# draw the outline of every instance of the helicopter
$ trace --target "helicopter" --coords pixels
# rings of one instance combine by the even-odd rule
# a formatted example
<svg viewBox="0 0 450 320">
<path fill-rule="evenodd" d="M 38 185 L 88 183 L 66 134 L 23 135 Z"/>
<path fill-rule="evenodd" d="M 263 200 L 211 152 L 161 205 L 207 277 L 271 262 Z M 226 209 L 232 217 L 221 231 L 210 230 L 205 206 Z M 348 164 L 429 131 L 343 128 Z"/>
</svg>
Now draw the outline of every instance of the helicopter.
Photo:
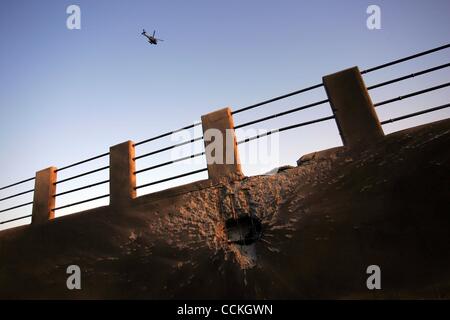
<svg viewBox="0 0 450 320">
<path fill-rule="evenodd" d="M 144 28 L 141 34 L 141 35 L 145 36 L 148 40 L 149 43 L 155 45 L 157 45 L 158 41 L 164 41 L 161 39 L 155 38 L 155 30 L 151 36 L 146 33 L 145 29 Z"/>
</svg>

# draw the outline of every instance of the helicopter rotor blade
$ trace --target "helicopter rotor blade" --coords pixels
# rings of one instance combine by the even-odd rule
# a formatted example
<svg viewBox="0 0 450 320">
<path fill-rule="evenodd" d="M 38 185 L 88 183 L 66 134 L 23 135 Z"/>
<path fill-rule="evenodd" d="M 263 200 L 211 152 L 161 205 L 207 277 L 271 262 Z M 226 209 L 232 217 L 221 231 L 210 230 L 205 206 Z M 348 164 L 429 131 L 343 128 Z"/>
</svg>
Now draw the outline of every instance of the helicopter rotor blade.
<svg viewBox="0 0 450 320">
<path fill-rule="evenodd" d="M 155 39 L 158 41 L 165 41 L 162 39 Z"/>
</svg>

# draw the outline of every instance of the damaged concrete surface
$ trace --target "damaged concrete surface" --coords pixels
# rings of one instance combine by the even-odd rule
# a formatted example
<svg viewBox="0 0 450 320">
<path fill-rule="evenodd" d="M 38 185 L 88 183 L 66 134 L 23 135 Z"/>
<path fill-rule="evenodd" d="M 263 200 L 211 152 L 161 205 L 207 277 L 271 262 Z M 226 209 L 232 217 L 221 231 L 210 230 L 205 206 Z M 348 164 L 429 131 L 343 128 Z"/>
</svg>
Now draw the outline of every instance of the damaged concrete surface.
<svg viewBox="0 0 450 320">
<path fill-rule="evenodd" d="M 56 219 L 43 225 L 21 227 L 0 232 L 0 298 L 59 298 L 186 299 L 255 298 L 259 299 L 426 298 L 450 298 L 450 175 L 450 120 L 445 120 L 392 134 L 368 149 L 350 151 L 339 148 L 304 158 L 296 168 L 286 168 L 277 174 L 244 178 L 234 181 L 218 183 L 202 189 L 153 201 L 141 200 L 126 211 L 104 207 Z M 241 225 L 233 231 L 227 230 L 226 221 L 233 221 L 245 216 L 253 217 L 261 223 L 261 234 L 245 245 L 239 245 L 240 235 L 250 234 L 251 223 Z M 381 290 L 371 291 L 366 288 L 366 268 L 373 263 L 381 267 Z M 82 290 L 67 290 L 66 285 L 66 268 L 73 264 L 80 265 Z"/>
</svg>

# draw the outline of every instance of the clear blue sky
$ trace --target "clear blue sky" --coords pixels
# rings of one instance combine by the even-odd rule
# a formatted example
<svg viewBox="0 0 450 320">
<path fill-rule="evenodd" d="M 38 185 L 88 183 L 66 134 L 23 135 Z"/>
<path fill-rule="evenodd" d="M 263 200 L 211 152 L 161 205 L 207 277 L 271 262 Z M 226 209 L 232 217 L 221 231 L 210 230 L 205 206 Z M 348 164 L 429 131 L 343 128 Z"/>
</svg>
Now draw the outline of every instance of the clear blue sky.
<svg viewBox="0 0 450 320">
<path fill-rule="evenodd" d="M 450 39 L 450 1 L 402 1 L 267 1 L 257 0 L 235 1 L 117 1 L 113 0 L 79 1 L 29 1 L 5 0 L 0 2 L 0 153 L 0 185 L 5 185 L 34 175 L 35 171 L 54 165 L 58 167 L 107 151 L 109 146 L 128 140 L 138 141 L 198 121 L 201 115 L 225 106 L 236 108 L 320 82 L 322 76 L 356 65 L 362 69 L 447 43 Z M 294 164 L 300 154 L 337 145 L 341 142 L 332 121 L 309 129 L 298 129 L 280 136 L 280 164 Z M 416 71 L 449 61 L 449 50 L 365 78 L 368 84 Z M 422 87 L 449 81 L 448 69 L 394 88 L 374 93 L 373 100 L 399 95 Z M 449 92 L 444 90 L 413 103 L 400 104 L 394 109 L 379 110 L 382 119 L 448 101 Z M 270 106 L 235 118 L 238 123 L 322 98 L 321 91 Z M 258 125 L 260 129 L 272 129 L 329 114 L 329 106 Z M 366 26 L 366 7 L 374 3 L 381 7 L 382 29 L 370 31 Z M 67 30 L 66 25 L 66 9 L 71 3 L 81 6 L 81 30 Z M 448 117 L 448 110 L 385 128 L 387 132 L 420 123 Z M 157 30 L 157 36 L 166 41 L 151 47 L 140 34 L 143 27 L 148 31 Z M 244 166 L 249 175 L 270 170 L 269 164 L 265 167 Z M 176 170 L 163 170 L 146 180 L 176 174 Z M 158 144 L 141 148 L 138 152 L 153 150 Z M 70 170 L 66 176 L 78 173 Z M 0 198 L 9 194 L 2 191 Z M 96 162 L 93 168 L 103 163 Z"/>
</svg>

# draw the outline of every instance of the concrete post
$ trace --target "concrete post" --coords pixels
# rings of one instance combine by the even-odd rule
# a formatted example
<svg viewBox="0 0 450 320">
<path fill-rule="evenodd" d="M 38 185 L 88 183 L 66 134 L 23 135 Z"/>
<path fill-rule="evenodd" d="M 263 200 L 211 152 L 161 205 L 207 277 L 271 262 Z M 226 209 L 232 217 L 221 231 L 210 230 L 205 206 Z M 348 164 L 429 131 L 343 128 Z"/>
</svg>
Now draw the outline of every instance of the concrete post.
<svg viewBox="0 0 450 320">
<path fill-rule="evenodd" d="M 230 108 L 225 108 L 201 116 L 204 139 L 205 149 L 209 179 L 213 179 L 215 180 L 222 177 L 228 177 L 236 175 L 242 175 L 238 151 L 236 138 L 234 130 L 234 123 Z"/>
<path fill-rule="evenodd" d="M 341 136 L 344 146 L 354 147 L 362 143 L 366 144 L 370 144 L 384 137 L 384 134 L 370 97 L 360 73 L 358 67 L 354 67 L 323 77 L 323 81 Z"/>
<path fill-rule="evenodd" d="M 126 141 L 126 142 L 110 147 L 110 204 L 113 206 L 117 206 L 121 207 L 129 205 L 130 201 L 136 197 L 136 192 L 135 188 L 136 184 L 135 171 L 135 162 L 133 159 L 135 155 L 135 150 L 132 141 Z"/>
<path fill-rule="evenodd" d="M 55 201 L 56 185 L 55 185 L 57 176 L 55 167 L 50 167 L 37 172 L 35 178 L 35 183 L 33 200 L 32 215 L 32 224 L 38 224 L 43 223 L 54 218 L 54 211 L 51 210 L 55 208 Z"/>
</svg>

